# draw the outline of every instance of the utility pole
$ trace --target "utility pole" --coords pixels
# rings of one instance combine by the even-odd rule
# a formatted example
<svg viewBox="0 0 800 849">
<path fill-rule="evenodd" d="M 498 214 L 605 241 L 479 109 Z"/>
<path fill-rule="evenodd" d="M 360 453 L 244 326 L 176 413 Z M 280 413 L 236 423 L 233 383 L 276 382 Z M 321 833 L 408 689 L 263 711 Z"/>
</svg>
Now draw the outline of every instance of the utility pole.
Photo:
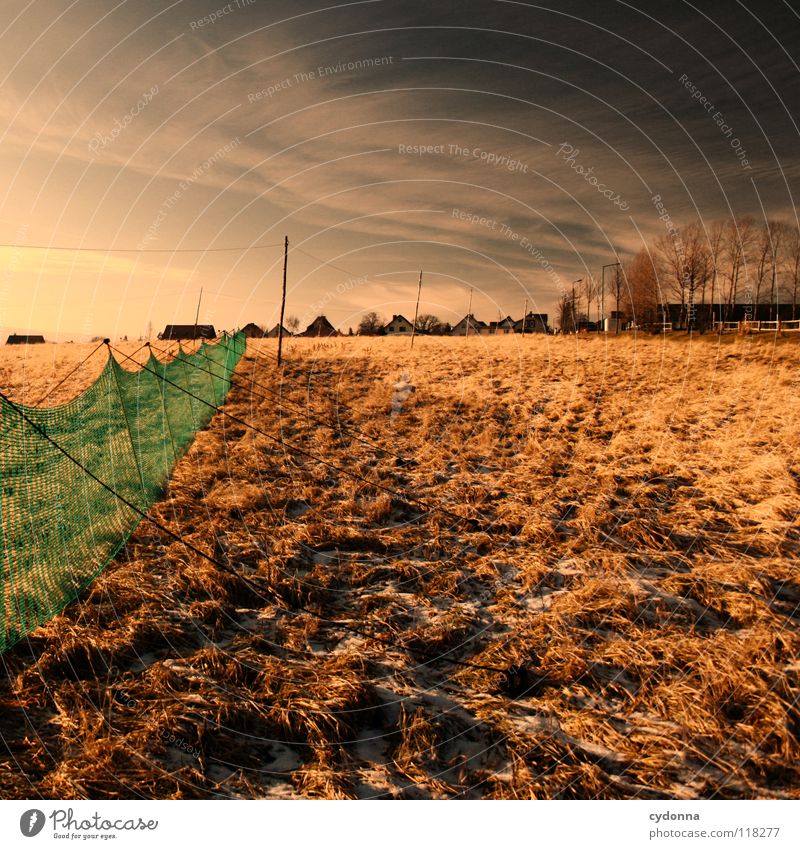
<svg viewBox="0 0 800 849">
<path fill-rule="evenodd" d="M 468 312 L 467 314 L 466 323 L 465 338 L 468 337 L 470 325 L 471 310 L 473 291 L 470 287 L 469 298 Z"/>
<path fill-rule="evenodd" d="M 418 291 L 415 310 L 414 318 L 412 328 L 411 343 L 410 347 L 413 348 L 414 340 L 416 333 L 419 305 L 421 293 L 422 279 L 422 270 L 420 270 L 419 278 Z"/>
<path fill-rule="evenodd" d="M 522 325 L 522 333 L 524 337 L 526 331 L 527 319 L 527 304 L 528 302 L 526 297 L 524 304 L 523 316 Z"/>
<path fill-rule="evenodd" d="M 197 331 L 199 319 L 199 315 L 202 296 L 203 290 L 201 286 L 199 295 L 196 313 L 193 336 L 195 341 L 197 338 Z"/>
<path fill-rule="evenodd" d="M 285 309 L 288 255 L 289 239 L 285 235 L 282 295 L 278 339 L 277 364 L 280 368 L 282 361 L 282 349 L 283 327 Z"/>
</svg>

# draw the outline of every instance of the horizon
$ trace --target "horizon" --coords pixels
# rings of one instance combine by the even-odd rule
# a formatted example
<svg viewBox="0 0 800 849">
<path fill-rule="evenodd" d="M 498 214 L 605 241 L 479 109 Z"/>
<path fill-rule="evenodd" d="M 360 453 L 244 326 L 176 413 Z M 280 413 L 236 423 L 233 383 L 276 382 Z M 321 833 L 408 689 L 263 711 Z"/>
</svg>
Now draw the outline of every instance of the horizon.
<svg viewBox="0 0 800 849">
<path fill-rule="evenodd" d="M 458 15 L 417 2 L 397 5 L 371 0 L 340 7 L 282 2 L 233 4 L 227 13 L 195 0 L 163 8 L 153 0 L 115 8 L 90 0 L 48 22 L 20 12 L 0 35 L 3 45 L 2 163 L 8 178 L 0 209 L 3 277 L 0 283 L 0 333 L 41 333 L 64 337 L 145 335 L 147 326 L 193 321 L 199 290 L 205 290 L 199 321 L 226 327 L 278 322 L 284 236 L 289 237 L 287 314 L 326 314 L 336 327 L 356 326 L 366 310 L 398 315 L 413 311 L 420 267 L 425 271 L 420 310 L 453 324 L 467 314 L 470 288 L 475 315 L 519 315 L 526 300 L 531 311 L 556 315 L 558 298 L 578 279 L 598 274 L 602 265 L 629 257 L 677 224 L 751 215 L 757 223 L 777 216 L 796 228 L 797 127 L 787 105 L 798 84 L 787 46 L 800 31 L 797 13 L 775 2 L 753 11 L 714 1 L 702 10 L 647 2 L 603 7 L 572 0 L 552 9 L 493 2 L 491 28 L 484 23 L 487 3 L 469 0 Z"/>
</svg>

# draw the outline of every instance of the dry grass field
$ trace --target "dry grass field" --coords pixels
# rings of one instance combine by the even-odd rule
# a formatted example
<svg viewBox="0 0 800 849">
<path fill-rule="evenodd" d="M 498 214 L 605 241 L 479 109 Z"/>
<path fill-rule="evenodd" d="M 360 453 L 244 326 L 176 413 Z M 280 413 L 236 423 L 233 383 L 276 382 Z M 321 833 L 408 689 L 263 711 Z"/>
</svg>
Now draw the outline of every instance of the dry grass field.
<svg viewBox="0 0 800 849">
<path fill-rule="evenodd" d="M 225 409 L 262 430 L 260 434 L 220 414 L 196 440 L 152 515 L 227 567 L 217 568 L 145 522 L 80 601 L 4 655 L 0 692 L 0 797 L 119 798 L 775 798 L 800 797 L 800 589 L 798 344 L 792 339 L 676 338 L 489 338 L 400 340 L 390 339 L 290 340 L 284 377 L 275 369 L 273 341 L 250 343 Z M 0 353 L 0 382 L 17 400 L 43 396 L 92 346 L 65 345 Z M 103 365 L 102 353 L 52 397 L 64 401 L 90 382 Z"/>
</svg>

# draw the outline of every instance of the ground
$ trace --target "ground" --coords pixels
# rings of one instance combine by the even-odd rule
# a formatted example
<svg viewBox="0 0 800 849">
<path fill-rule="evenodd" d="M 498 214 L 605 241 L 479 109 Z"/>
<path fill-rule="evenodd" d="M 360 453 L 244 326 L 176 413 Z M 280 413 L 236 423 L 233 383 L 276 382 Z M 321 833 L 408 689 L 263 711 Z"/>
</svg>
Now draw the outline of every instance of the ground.
<svg viewBox="0 0 800 849">
<path fill-rule="evenodd" d="M 224 410 L 197 438 L 151 516 L 220 564 L 214 565 L 146 521 L 79 601 L 4 655 L 0 694 L 0 797 L 343 798 L 783 798 L 800 796 L 798 506 L 800 407 L 795 339 L 624 336 L 618 338 L 507 338 L 397 339 L 289 340 L 284 372 L 276 369 L 274 340 L 251 342 Z M 1 354 L 0 380 L 13 399 L 36 401 L 93 347 L 60 345 Z M 103 366 L 102 350 L 50 398 L 64 401 L 86 386 Z"/>
</svg>

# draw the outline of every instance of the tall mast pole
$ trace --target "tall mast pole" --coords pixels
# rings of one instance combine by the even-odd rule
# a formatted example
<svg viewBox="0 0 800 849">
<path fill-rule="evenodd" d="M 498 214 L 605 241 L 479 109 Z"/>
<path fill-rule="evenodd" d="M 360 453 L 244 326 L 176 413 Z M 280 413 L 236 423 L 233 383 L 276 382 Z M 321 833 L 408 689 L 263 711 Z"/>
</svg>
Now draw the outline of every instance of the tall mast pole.
<svg viewBox="0 0 800 849">
<path fill-rule="evenodd" d="M 278 367 L 281 367 L 282 357 L 282 348 L 283 330 L 286 296 L 287 270 L 288 260 L 288 249 L 289 241 L 288 236 L 285 236 L 282 293 L 281 307 L 279 324 L 277 360 Z"/>
<path fill-rule="evenodd" d="M 203 289 L 201 286 L 198 301 L 193 335 L 195 341 L 197 338 L 197 331 L 199 319 L 199 315 Z"/>
<path fill-rule="evenodd" d="M 413 348 L 414 339 L 416 334 L 417 320 L 421 293 L 422 279 L 422 270 L 420 270 L 419 279 L 418 290 L 414 318 L 412 328 L 411 343 L 410 347 Z"/>
</svg>

